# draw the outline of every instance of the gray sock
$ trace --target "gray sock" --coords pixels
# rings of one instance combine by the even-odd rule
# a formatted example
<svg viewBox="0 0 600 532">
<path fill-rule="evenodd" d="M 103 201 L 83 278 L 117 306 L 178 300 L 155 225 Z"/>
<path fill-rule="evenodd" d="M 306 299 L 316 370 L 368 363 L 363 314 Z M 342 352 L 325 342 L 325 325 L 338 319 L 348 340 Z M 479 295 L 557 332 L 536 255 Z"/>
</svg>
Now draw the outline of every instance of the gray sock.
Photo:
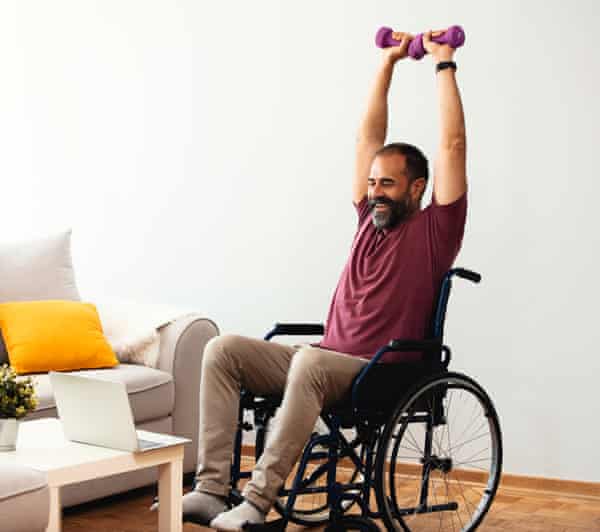
<svg viewBox="0 0 600 532">
<path fill-rule="evenodd" d="M 248 501 L 244 501 L 243 503 L 229 511 L 219 514 L 210 524 L 211 528 L 226 532 L 238 532 L 242 531 L 245 524 L 263 524 L 265 520 L 265 514 Z"/>
<path fill-rule="evenodd" d="M 184 495 L 182 501 L 183 517 L 184 521 L 190 521 L 198 524 L 207 526 L 216 516 L 225 511 L 228 507 L 224 497 L 198 491 L 192 491 Z"/>
</svg>

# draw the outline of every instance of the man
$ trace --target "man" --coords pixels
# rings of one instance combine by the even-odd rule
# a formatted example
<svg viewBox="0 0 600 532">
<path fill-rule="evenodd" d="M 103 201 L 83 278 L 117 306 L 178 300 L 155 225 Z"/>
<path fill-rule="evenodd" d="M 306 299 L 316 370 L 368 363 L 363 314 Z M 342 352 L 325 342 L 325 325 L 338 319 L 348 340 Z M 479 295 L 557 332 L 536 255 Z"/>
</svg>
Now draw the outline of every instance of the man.
<svg viewBox="0 0 600 532">
<path fill-rule="evenodd" d="M 336 289 L 330 308 L 324 337 L 319 347 L 296 347 L 231 335 L 214 338 L 205 349 L 202 369 L 199 456 L 196 489 L 183 498 L 183 512 L 194 520 L 224 531 L 239 531 L 245 523 L 262 523 L 280 488 L 291 471 L 312 431 L 322 408 L 344 399 L 354 378 L 378 349 L 392 338 L 420 339 L 427 335 L 435 300 L 443 275 L 452 265 L 461 245 L 466 213 L 465 128 L 462 107 L 455 77 L 454 49 L 433 43 L 429 31 L 424 37 L 424 45 L 436 64 L 441 126 L 439 151 L 435 165 L 432 203 L 423 211 L 419 207 L 428 177 L 427 160 L 416 147 L 406 144 L 392 144 L 384 147 L 387 125 L 387 96 L 395 63 L 406 57 L 411 34 L 395 34 L 401 45 L 385 49 L 359 132 L 352 198 L 360 219 L 350 256 Z M 258 395 L 283 393 L 283 399 L 264 452 L 243 492 L 245 502 L 227 512 L 225 500 L 228 490 L 231 459 L 241 386 Z M 394 353 L 387 361 L 403 360 L 420 354 Z"/>
</svg>

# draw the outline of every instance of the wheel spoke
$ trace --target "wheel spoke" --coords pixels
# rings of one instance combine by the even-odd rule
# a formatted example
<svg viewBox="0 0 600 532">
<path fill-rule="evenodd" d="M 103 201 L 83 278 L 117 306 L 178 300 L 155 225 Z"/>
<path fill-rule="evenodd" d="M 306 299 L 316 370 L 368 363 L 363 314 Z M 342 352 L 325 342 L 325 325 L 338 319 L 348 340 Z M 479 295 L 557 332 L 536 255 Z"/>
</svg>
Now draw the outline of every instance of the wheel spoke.
<svg viewBox="0 0 600 532">
<path fill-rule="evenodd" d="M 473 416 L 469 424 L 463 431 L 457 439 L 460 440 L 463 436 L 471 427 L 477 420 L 477 417 L 475 416 L 476 412 L 478 406 L 480 406 L 476 401 L 469 417 Z"/>
<path fill-rule="evenodd" d="M 474 454 L 473 454 L 469 457 L 470 458 L 464 459 L 460 462 L 459 462 L 454 465 L 458 465 L 462 463 L 467 463 L 471 461 L 479 461 L 477 460 L 472 460 L 474 459 L 483 453 L 487 451 L 489 451 L 489 447 L 487 447 L 482 449 Z"/>
<path fill-rule="evenodd" d="M 472 438 L 454 446 L 447 450 L 449 451 L 451 450 L 456 451 L 456 450 L 461 448 L 465 445 L 472 442 L 482 438 L 482 437 L 489 436 L 491 432 L 487 432 L 482 434 L 480 434 Z"/>
<path fill-rule="evenodd" d="M 489 458 L 485 458 L 477 459 L 469 461 L 459 462 L 453 465 L 456 466 L 468 464 L 472 464 L 477 462 L 481 462 L 490 461 L 491 459 L 491 457 L 487 457 Z"/>
<path fill-rule="evenodd" d="M 416 440 L 410 429 L 407 424 L 406 432 L 407 431 L 409 436 L 410 436 L 412 442 L 415 447 L 415 449 L 418 453 L 422 453 L 420 449 L 420 447 L 418 443 L 416 443 Z"/>
<path fill-rule="evenodd" d="M 435 487 L 435 480 L 433 476 L 430 479 L 435 503 L 436 507 L 439 503 L 438 502 L 437 495 Z M 442 512 L 437 512 L 439 516 L 439 531 L 441 532 L 442 530 Z"/>
<path fill-rule="evenodd" d="M 450 515 L 451 515 L 451 520 L 453 531 L 454 532 L 454 513 L 456 513 L 462 530 L 463 527 L 462 522 L 460 518 L 460 513 L 459 515 L 458 510 L 454 510 Z M 446 497 L 449 503 L 449 501 L 450 497 L 448 485 L 447 475 L 443 476 L 446 489 Z"/>
<path fill-rule="evenodd" d="M 439 433 L 439 431 L 436 431 L 437 427 L 433 427 L 433 437 L 436 444 L 437 450 L 437 454 L 440 455 L 444 454 L 442 442 Z M 442 437 L 443 439 L 443 435 L 442 433 Z"/>
<path fill-rule="evenodd" d="M 465 501 L 466 506 L 469 511 L 469 512 L 473 513 L 473 512 L 470 508 L 469 502 L 465 496 L 465 491 L 463 486 L 459 478 L 457 477 L 456 476 L 456 480 L 460 488 L 461 494 L 462 499 Z"/>
</svg>

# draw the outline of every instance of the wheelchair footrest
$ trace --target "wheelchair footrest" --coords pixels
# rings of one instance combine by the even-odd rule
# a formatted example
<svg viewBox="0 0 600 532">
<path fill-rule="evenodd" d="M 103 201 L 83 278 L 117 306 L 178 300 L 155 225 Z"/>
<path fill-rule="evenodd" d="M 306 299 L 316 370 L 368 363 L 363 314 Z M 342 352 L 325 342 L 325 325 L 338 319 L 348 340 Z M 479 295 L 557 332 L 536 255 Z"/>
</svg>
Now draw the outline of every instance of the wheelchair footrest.
<svg viewBox="0 0 600 532">
<path fill-rule="evenodd" d="M 246 524 L 243 526 L 243 530 L 249 532 L 275 532 L 284 531 L 286 527 L 286 520 L 283 518 L 268 522 L 259 525 L 255 524 Z"/>
</svg>

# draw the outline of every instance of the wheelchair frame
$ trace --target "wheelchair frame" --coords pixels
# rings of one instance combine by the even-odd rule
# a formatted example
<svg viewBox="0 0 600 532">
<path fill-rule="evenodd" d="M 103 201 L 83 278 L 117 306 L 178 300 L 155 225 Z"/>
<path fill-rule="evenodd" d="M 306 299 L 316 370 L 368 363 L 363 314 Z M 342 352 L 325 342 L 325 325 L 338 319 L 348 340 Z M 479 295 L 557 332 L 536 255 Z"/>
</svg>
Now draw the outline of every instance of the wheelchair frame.
<svg viewBox="0 0 600 532">
<path fill-rule="evenodd" d="M 498 447 L 494 474 L 496 478 L 494 486 L 486 491 L 493 500 L 501 472 L 502 456 L 501 434 L 494 407 L 476 382 L 462 375 L 449 373 L 447 368 L 451 360 L 451 349 L 442 343 L 448 301 L 454 275 L 478 284 L 482 277 L 477 273 L 460 267 L 447 272 L 442 281 L 431 329 L 432 337 L 424 340 L 394 339 L 380 349 L 354 380 L 351 392 L 350 411 L 331 410 L 322 412 L 321 418 L 330 430 L 328 434 L 313 434 L 302 452 L 291 488 L 281 488 L 279 497 L 288 497 L 284 507 L 278 501 L 275 506 L 283 518 L 254 529 L 284 529 L 289 521 L 310 526 L 317 523 L 293 514 L 295 501 L 299 495 L 320 493 L 327 494 L 327 502 L 321 509 L 328 509 L 329 530 L 380 530 L 371 520 L 385 518 L 381 510 L 384 496 L 378 486 L 383 480 L 375 475 L 376 448 L 384 430 L 384 426 L 390 418 L 389 412 L 378 412 L 361 405 L 361 394 L 368 376 L 386 353 L 402 351 L 407 352 L 419 351 L 424 353 L 426 362 L 431 371 L 413 386 L 396 405 L 400 404 L 413 394 L 442 375 L 456 377 L 470 382 L 485 395 L 495 420 L 497 430 L 496 443 Z M 280 403 L 281 397 L 256 397 L 247 391 L 242 390 L 231 471 L 231 502 L 235 504 L 241 500 L 238 484 L 240 480 L 251 476 L 251 472 L 241 470 L 242 445 L 242 432 L 256 428 L 255 458 L 258 460 L 264 449 L 268 422 L 273 416 Z M 424 463 L 418 507 L 398 509 L 394 494 L 394 504 L 399 516 L 457 509 L 456 502 L 443 505 L 428 505 L 428 486 L 430 473 L 434 468 L 442 469 L 449 466 L 439 460 L 435 463 Z M 263 338 L 268 341 L 279 335 L 321 335 L 325 332 L 322 324 L 278 324 Z M 438 401 L 432 418 L 418 414 L 406 422 L 425 422 L 427 427 L 425 450 L 427 456 L 431 454 L 431 428 L 445 422 L 442 401 Z M 336 476 L 338 463 L 344 459 L 349 460 L 355 469 L 350 482 L 339 483 Z M 304 478 L 309 461 L 325 459 L 308 477 Z M 357 437 L 349 442 L 342 432 L 342 428 L 356 428 Z M 347 509 L 355 503 L 360 509 L 360 515 L 344 516 Z M 310 486 L 315 480 L 326 473 L 327 479 L 326 486 Z M 245 410 L 254 411 L 254 426 L 243 419 Z M 377 495 L 377 508 L 373 511 L 371 503 L 372 490 Z M 491 499 L 479 520 L 483 519 L 491 503 Z M 353 522 L 354 526 L 347 528 L 347 523 Z M 360 456 L 355 450 L 360 446 Z M 402 521 L 402 528 L 409 529 Z"/>
</svg>

